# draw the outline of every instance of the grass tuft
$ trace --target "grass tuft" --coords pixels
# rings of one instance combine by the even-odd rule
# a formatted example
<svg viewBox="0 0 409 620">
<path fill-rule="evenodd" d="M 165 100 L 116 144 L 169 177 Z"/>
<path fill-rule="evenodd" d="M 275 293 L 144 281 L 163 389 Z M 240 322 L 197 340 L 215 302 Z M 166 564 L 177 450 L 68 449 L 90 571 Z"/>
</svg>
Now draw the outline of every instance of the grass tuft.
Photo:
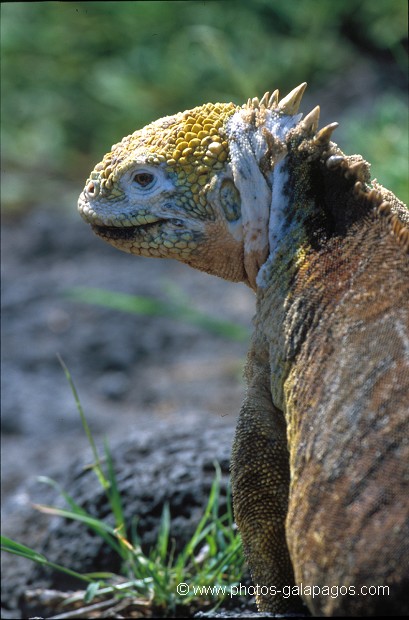
<svg viewBox="0 0 409 620">
<path fill-rule="evenodd" d="M 100 458 L 71 376 L 64 362 L 59 358 L 71 388 L 83 426 L 93 453 L 94 461 L 91 467 L 106 495 L 115 521 L 114 527 L 88 513 L 55 481 L 43 476 L 39 480 L 53 487 L 64 499 L 67 505 L 67 509 L 35 504 L 36 509 L 44 513 L 81 522 L 99 536 L 120 556 L 122 567 L 120 574 L 104 572 L 80 573 L 48 560 L 44 555 L 7 537 L 1 537 L 1 550 L 23 557 L 34 562 L 69 575 L 87 583 L 85 590 L 63 599 L 64 609 L 73 605 L 78 618 L 78 603 L 82 603 L 81 612 L 85 618 L 92 607 L 93 617 L 106 617 L 110 607 L 116 610 L 120 603 L 122 613 L 143 606 L 145 616 L 149 607 L 151 615 L 170 617 L 174 614 L 189 613 L 196 609 L 220 604 L 228 595 L 232 586 L 239 584 L 243 570 L 243 557 L 240 538 L 234 526 L 229 489 L 227 499 L 227 511 L 220 515 L 221 485 L 221 472 L 219 464 L 215 463 L 215 476 L 208 499 L 207 505 L 192 537 L 179 554 L 175 556 L 175 545 L 171 535 L 171 514 L 169 504 L 164 504 L 157 541 L 147 554 L 143 552 L 136 522 L 126 523 L 112 458 L 107 442 L 104 443 L 104 459 Z M 181 594 L 177 591 L 179 583 L 187 585 L 186 591 Z M 72 617 L 64 613 L 65 618 Z"/>
</svg>

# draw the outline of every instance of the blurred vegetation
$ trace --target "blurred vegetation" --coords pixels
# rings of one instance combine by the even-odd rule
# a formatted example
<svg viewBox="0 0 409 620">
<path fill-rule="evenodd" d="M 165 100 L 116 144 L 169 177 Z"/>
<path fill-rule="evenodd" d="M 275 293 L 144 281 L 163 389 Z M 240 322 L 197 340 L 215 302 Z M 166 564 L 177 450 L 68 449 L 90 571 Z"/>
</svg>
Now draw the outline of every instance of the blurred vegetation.
<svg viewBox="0 0 409 620">
<path fill-rule="evenodd" d="M 215 0 L 146 2 L 26 2 L 2 3 L 2 111 L 3 201 L 8 207 L 21 208 L 43 204 L 73 207 L 89 171 L 113 143 L 153 119 L 212 100 L 243 102 L 249 97 L 277 87 L 283 94 L 302 81 L 307 81 L 314 105 L 319 102 L 333 120 L 341 120 L 345 133 L 337 133 L 337 141 L 346 152 L 360 152 L 373 162 L 373 174 L 403 199 L 407 199 L 407 7 L 404 0 Z"/>
<path fill-rule="evenodd" d="M 132 295 L 101 289 L 85 287 L 77 287 L 67 291 L 67 296 L 74 300 L 89 304 L 96 305 L 138 315 L 149 316 L 163 316 L 194 325 L 205 330 L 209 333 L 235 341 L 248 341 L 250 334 L 246 328 L 236 323 L 215 318 L 194 308 L 189 297 L 187 297 L 181 289 L 169 280 L 164 288 L 168 291 L 167 300 L 163 301 L 153 297 Z"/>
</svg>

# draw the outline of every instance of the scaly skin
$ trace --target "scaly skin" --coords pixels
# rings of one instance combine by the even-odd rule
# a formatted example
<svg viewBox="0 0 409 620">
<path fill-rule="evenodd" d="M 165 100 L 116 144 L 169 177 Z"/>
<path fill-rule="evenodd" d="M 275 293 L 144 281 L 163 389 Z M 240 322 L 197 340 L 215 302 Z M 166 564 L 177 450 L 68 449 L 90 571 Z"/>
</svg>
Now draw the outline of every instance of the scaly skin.
<svg viewBox="0 0 409 620">
<path fill-rule="evenodd" d="M 409 486 L 409 234 L 407 209 L 393 194 L 370 179 L 369 166 L 360 156 L 346 157 L 330 139 L 336 123 L 318 131 L 319 107 L 302 119 L 298 109 L 305 83 L 279 102 L 277 91 L 238 107 L 231 104 L 209 104 L 160 120 L 122 140 L 93 171 L 79 200 L 80 213 L 100 237 L 122 250 L 139 255 L 176 258 L 192 266 L 230 280 L 246 282 L 257 293 L 257 312 L 246 372 L 248 391 L 239 419 L 232 455 L 232 480 L 235 514 L 254 581 L 259 586 L 258 609 L 277 613 L 309 611 L 315 615 L 367 615 L 408 613 Z M 389 586 L 389 596 L 364 596 L 359 589 L 364 586 Z M 355 594 L 331 596 L 324 587 L 355 588 Z M 302 583 L 304 591 L 284 589 Z M 315 585 L 314 595 L 305 587 Z"/>
</svg>

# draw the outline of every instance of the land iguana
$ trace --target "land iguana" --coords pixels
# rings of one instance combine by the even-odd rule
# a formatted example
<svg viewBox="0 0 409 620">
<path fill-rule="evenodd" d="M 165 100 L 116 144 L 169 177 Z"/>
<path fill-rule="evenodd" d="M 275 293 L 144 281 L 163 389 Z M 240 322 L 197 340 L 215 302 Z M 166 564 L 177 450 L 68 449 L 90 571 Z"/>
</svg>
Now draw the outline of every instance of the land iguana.
<svg viewBox="0 0 409 620">
<path fill-rule="evenodd" d="M 259 610 L 278 613 L 306 611 L 303 601 L 313 615 L 371 615 L 408 613 L 409 569 L 409 211 L 390 191 L 370 179 L 369 165 L 360 155 L 346 156 L 331 139 L 336 123 L 318 129 L 319 106 L 304 117 L 297 112 L 306 84 L 302 84 L 280 101 L 278 91 L 250 100 L 241 107 L 231 103 L 206 104 L 153 122 L 114 145 L 92 172 L 79 199 L 79 211 L 98 236 L 119 249 L 137 255 L 172 258 L 225 279 L 248 284 L 257 294 L 257 308 L 246 370 L 248 388 L 236 431 L 231 465 L 234 509 L 256 590 Z M 378 586 L 388 586 L 390 595 L 376 594 Z"/>
</svg>

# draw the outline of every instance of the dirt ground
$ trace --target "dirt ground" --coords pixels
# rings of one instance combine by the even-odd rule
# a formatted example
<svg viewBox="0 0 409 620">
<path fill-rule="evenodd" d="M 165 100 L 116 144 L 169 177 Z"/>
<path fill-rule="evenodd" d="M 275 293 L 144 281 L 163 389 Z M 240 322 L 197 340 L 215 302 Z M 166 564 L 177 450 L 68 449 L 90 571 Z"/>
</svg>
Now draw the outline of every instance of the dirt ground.
<svg viewBox="0 0 409 620">
<path fill-rule="evenodd" d="M 31 507 L 33 486 L 38 475 L 59 479 L 66 472 L 69 479 L 75 461 L 89 458 L 90 451 L 70 387 L 57 357 L 61 356 L 72 375 L 96 443 L 101 447 L 104 436 L 112 447 L 134 435 L 138 439 L 158 430 L 157 445 L 169 432 L 169 440 L 162 452 L 172 451 L 173 434 L 195 432 L 206 419 L 210 430 L 215 423 L 215 437 L 222 431 L 225 439 L 208 452 L 210 464 L 219 457 L 222 442 L 226 456 L 244 392 L 243 370 L 248 340 L 234 341 L 176 318 L 134 315 L 73 300 L 69 295 L 74 287 L 98 288 L 166 301 L 169 297 L 168 288 L 172 286 L 172 295 L 184 300 L 192 307 L 213 318 L 232 321 L 250 333 L 255 301 L 253 293 L 243 285 L 230 283 L 192 270 L 175 261 L 151 260 L 123 254 L 96 238 L 73 209 L 71 214 L 45 209 L 31 212 L 21 217 L 4 217 L 2 231 L 2 447 L 1 455 L 2 497 L 2 532 L 35 548 L 35 540 L 48 526 Z M 7 555 L 3 559 L 5 604 L 12 612 L 3 611 L 5 618 L 18 612 L 12 593 L 20 589 L 31 569 L 30 563 Z M 48 504 L 47 487 L 41 486 L 35 501 Z"/>
<path fill-rule="evenodd" d="M 73 287 L 91 287 L 167 300 L 166 288 L 170 285 L 195 308 L 215 318 L 234 321 L 250 331 L 254 304 L 254 294 L 243 285 L 230 283 L 192 270 L 176 261 L 145 259 L 124 254 L 106 245 L 95 237 L 74 211 L 71 215 L 46 209 L 15 217 L 3 217 L 2 247 L 2 494 L 5 519 L 9 518 L 8 499 L 23 481 L 41 475 L 49 475 L 83 452 L 87 443 L 71 391 L 57 357 L 61 356 L 71 372 L 95 439 L 105 436 L 111 441 L 123 438 L 136 429 L 152 429 L 164 423 L 184 424 L 185 419 L 223 417 L 227 425 L 234 426 L 244 391 L 242 372 L 248 344 L 246 340 L 235 342 L 183 321 L 164 317 L 133 315 L 72 300 L 67 294 Z"/>
</svg>

